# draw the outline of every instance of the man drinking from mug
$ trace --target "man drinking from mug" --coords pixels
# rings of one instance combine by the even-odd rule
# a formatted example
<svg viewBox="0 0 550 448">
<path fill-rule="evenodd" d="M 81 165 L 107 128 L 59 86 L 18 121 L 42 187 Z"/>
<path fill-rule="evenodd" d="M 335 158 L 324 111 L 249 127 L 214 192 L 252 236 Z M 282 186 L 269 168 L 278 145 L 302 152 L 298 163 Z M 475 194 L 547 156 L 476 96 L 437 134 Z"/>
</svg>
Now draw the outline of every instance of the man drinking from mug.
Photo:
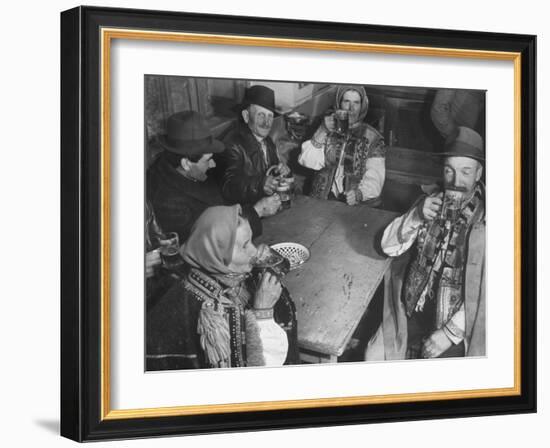
<svg viewBox="0 0 550 448">
<path fill-rule="evenodd" d="M 383 325 L 367 349 L 367 360 L 379 358 L 389 359 L 479 356 L 485 354 L 485 192 L 481 179 L 484 159 L 482 137 L 470 128 L 459 127 L 444 150 L 443 190 L 419 198 L 410 210 L 389 224 L 382 237 L 382 250 L 391 257 L 410 256 L 410 262 L 401 264 L 406 268 L 399 273 L 397 259 L 393 264 L 394 273 L 391 285 L 387 285 Z"/>
</svg>

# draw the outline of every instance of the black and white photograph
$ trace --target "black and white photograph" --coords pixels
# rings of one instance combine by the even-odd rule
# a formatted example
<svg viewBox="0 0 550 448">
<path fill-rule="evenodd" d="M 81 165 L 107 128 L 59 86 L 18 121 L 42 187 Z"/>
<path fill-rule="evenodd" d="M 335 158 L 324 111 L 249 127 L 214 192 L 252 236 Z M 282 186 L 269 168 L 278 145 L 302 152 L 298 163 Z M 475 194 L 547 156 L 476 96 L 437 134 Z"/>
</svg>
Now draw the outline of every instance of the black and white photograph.
<svg viewBox="0 0 550 448">
<path fill-rule="evenodd" d="M 148 74 L 144 76 L 145 203 L 144 207 L 145 371 L 250 367 L 475 357 L 486 357 L 486 224 L 485 195 L 487 186 L 486 147 L 486 91 L 474 89 L 325 83 L 194 77 Z"/>
<path fill-rule="evenodd" d="M 224 433 L 267 431 L 254 443 L 338 445 L 351 439 L 380 443 L 464 444 L 464 437 L 450 437 L 459 422 L 471 440 L 521 443 L 524 431 L 501 431 L 504 414 L 536 414 L 541 363 L 538 287 L 538 228 L 542 210 L 537 202 L 537 125 L 537 36 L 510 18 L 489 29 L 482 23 L 490 13 L 478 17 L 463 5 L 445 16 L 430 7 L 430 18 L 396 6 L 385 18 L 379 12 L 388 8 L 274 6 L 272 16 L 262 16 L 260 9 L 239 10 L 233 2 L 217 13 L 80 6 L 62 11 L 60 42 L 61 83 L 60 296 L 60 433 L 71 440 L 88 441 L 210 434 L 215 445 L 237 435 Z M 509 421 L 529 423 L 529 433 L 535 433 L 541 418 L 516 415 Z M 34 283 L 29 275 L 13 284 L 18 302 L 22 285 Z M 45 215 L 22 201 L 32 211 L 34 224 Z M 286 13 L 295 7 L 305 12 L 291 19 Z M 362 424 L 369 424 L 369 433 L 352 434 Z M 18 167 L 35 165 L 40 160 L 28 158 Z M 37 368 L 35 350 L 24 350 Z M 329 440 L 330 426 L 342 429 Z M 26 182 L 18 176 L 11 190 Z M 276 437 L 291 429 L 287 441 Z M 293 437 L 301 427 L 304 437 Z"/>
</svg>

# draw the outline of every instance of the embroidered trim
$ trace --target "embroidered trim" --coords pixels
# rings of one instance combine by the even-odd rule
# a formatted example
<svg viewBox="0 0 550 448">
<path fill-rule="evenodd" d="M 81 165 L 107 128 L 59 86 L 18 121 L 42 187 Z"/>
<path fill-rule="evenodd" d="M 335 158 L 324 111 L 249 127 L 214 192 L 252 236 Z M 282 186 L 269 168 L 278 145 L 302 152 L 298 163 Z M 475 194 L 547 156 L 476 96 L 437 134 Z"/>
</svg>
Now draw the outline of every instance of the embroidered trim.
<svg viewBox="0 0 550 448">
<path fill-rule="evenodd" d="M 403 302 L 408 316 L 412 315 L 413 311 L 421 311 L 426 300 L 436 300 L 435 323 L 435 328 L 440 328 L 446 324 L 459 308 L 464 300 L 462 291 L 464 279 L 464 259 L 467 248 L 466 238 L 473 223 L 482 215 L 484 209 L 482 185 L 477 185 L 473 195 L 459 212 L 455 221 L 436 219 L 430 222 L 424 222 L 419 231 L 417 241 L 417 254 L 409 268 L 409 272 L 403 286 Z"/>
<path fill-rule="evenodd" d="M 189 284 L 191 284 L 201 291 L 205 294 L 214 299 L 218 299 L 222 297 L 223 288 L 214 280 L 207 276 L 207 275 L 196 269 L 191 269 L 188 275 Z"/>
<path fill-rule="evenodd" d="M 268 308 L 258 309 L 254 308 L 252 311 L 253 311 L 256 318 L 257 319 L 261 320 L 268 319 L 272 319 L 273 317 L 273 308 Z"/>
<path fill-rule="evenodd" d="M 247 310 L 244 315 L 244 325 L 246 332 L 245 339 L 246 337 L 246 366 L 261 366 L 265 365 L 264 353 L 262 341 L 258 324 L 257 325 L 257 320 L 252 310 Z"/>
<path fill-rule="evenodd" d="M 241 329 L 242 325 L 241 319 L 242 319 L 241 313 L 239 309 L 235 307 L 229 310 L 229 319 L 231 355 L 231 367 L 240 367 L 245 365 L 245 361 L 243 358 L 243 342 Z"/>
<path fill-rule="evenodd" d="M 189 273 L 184 288 L 193 294 L 198 300 L 203 302 L 200 313 L 197 331 L 200 336 L 201 346 L 209 363 L 214 367 L 237 367 L 246 365 L 246 329 L 243 321 L 244 317 L 244 304 L 239 294 L 243 293 L 241 284 L 238 294 L 234 297 L 230 294 L 236 287 L 226 288 L 215 279 L 197 269 L 192 269 Z"/>
</svg>

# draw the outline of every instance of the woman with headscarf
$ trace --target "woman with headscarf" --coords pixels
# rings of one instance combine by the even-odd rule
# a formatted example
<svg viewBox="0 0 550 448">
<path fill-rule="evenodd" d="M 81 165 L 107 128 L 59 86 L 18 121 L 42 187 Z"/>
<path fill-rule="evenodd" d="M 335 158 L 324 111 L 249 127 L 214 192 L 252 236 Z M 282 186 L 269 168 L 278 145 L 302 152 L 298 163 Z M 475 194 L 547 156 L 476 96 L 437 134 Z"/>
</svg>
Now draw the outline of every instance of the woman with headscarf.
<svg viewBox="0 0 550 448">
<path fill-rule="evenodd" d="M 240 205 L 209 207 L 197 220 L 186 243 L 181 249 L 181 256 L 190 269 L 184 279 L 172 287 L 147 316 L 147 370 L 155 370 L 252 366 L 272 366 L 298 362 L 296 321 L 294 304 L 276 276 L 266 273 L 257 284 L 250 274 L 255 261 L 268 247 L 256 247 L 252 242 L 252 232 L 248 221 L 242 217 Z"/>
<path fill-rule="evenodd" d="M 338 87 L 335 100 L 335 109 L 348 111 L 349 127 L 347 132 L 336 132 L 335 114 L 333 110 L 327 115 L 311 139 L 303 143 L 298 162 L 302 165 L 316 171 L 313 180 L 311 196 L 323 199 L 333 198 L 346 200 L 349 205 L 378 198 L 381 194 L 385 179 L 385 147 L 383 136 L 373 127 L 364 122 L 368 109 L 368 99 L 365 89 L 361 86 L 350 85 Z"/>
</svg>

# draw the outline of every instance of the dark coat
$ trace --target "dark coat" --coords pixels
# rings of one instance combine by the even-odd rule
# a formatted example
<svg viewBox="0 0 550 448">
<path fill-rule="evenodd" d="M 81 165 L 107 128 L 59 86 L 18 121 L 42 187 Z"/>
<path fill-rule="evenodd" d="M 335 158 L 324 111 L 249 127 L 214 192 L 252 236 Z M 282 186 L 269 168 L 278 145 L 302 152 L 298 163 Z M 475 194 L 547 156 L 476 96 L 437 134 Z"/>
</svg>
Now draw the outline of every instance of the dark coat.
<svg viewBox="0 0 550 448">
<path fill-rule="evenodd" d="M 181 243 L 187 240 L 193 225 L 205 209 L 212 206 L 226 205 L 227 201 L 223 199 L 218 185 L 210 176 L 203 182 L 189 180 L 178 172 L 161 154 L 148 170 L 147 177 L 147 197 L 152 205 L 157 221 L 163 232 L 177 232 Z M 259 236 L 262 230 L 262 225 L 258 215 L 252 206 L 244 206 L 243 213 L 250 222 L 254 237 Z"/>
<path fill-rule="evenodd" d="M 221 188 L 223 197 L 231 203 L 250 204 L 256 202 L 266 195 L 263 190 L 267 169 L 273 165 L 277 165 L 279 161 L 275 145 L 269 136 L 265 138 L 267 157 L 267 165 L 260 144 L 246 124 L 242 123 L 224 139 L 225 151 L 219 154 L 215 158 L 221 177 Z"/>
<path fill-rule="evenodd" d="M 200 341 L 198 330 L 199 317 L 205 301 L 216 307 L 222 306 L 218 300 L 219 290 L 224 289 L 213 278 L 202 272 L 198 275 L 203 281 L 200 291 L 185 287 L 191 281 L 189 275 L 197 275 L 190 272 L 188 276 L 175 284 L 147 314 L 146 328 L 147 362 L 147 370 L 166 370 L 210 368 Z M 299 356 L 297 340 L 297 326 L 295 306 L 287 291 L 284 287 L 281 296 L 274 308 L 274 319 L 286 332 L 288 339 L 288 350 L 285 364 L 299 364 Z M 243 312 L 250 306 L 243 307 L 223 305 L 230 325 L 231 343 L 231 367 L 250 365 L 251 352 L 242 339 L 241 331 L 236 331 L 237 328 L 245 329 Z M 252 295 L 254 291 L 253 281 L 249 280 L 244 283 Z M 257 350 L 262 344 L 255 345 Z"/>
</svg>

